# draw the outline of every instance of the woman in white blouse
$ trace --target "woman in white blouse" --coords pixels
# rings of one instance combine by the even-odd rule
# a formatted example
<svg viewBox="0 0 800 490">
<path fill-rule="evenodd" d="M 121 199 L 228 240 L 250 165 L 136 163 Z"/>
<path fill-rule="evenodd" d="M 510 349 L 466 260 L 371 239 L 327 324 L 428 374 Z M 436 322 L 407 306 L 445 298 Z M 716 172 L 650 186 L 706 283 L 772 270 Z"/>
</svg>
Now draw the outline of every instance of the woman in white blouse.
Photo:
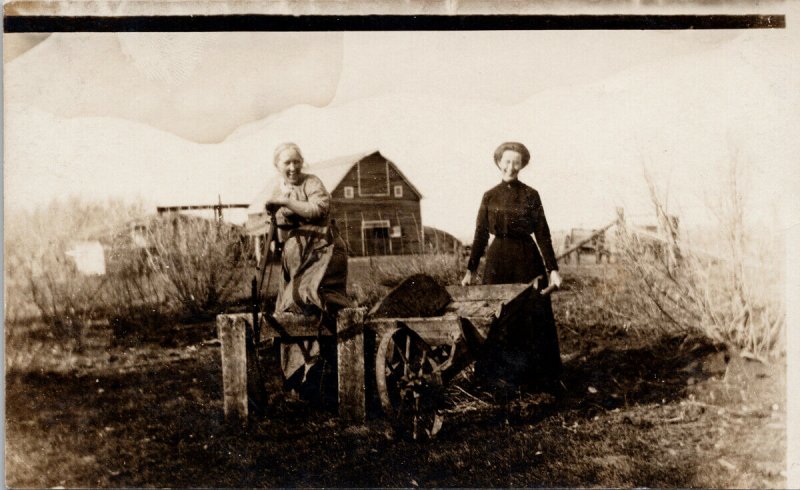
<svg viewBox="0 0 800 490">
<path fill-rule="evenodd" d="M 274 212 L 278 238 L 283 243 L 282 267 L 275 309 L 276 313 L 290 312 L 312 316 L 326 316 L 331 320 L 338 310 L 350 304 L 346 294 L 347 268 L 346 244 L 329 218 L 330 204 L 330 195 L 319 178 L 302 172 L 304 161 L 300 148 L 295 143 L 286 143 L 277 147 L 274 153 L 274 164 L 281 178 L 267 200 L 267 207 Z M 308 385 L 311 371 L 319 371 L 320 347 L 318 341 L 302 341 L 302 343 L 285 343 L 281 350 L 282 366 L 288 387 L 302 389 L 303 385 Z"/>
<path fill-rule="evenodd" d="M 275 210 L 276 224 L 279 239 L 283 244 L 283 254 L 281 282 L 275 309 L 276 313 L 289 312 L 308 314 L 330 313 L 347 304 L 346 293 L 347 256 L 345 243 L 329 219 L 330 195 L 319 178 L 302 172 L 304 161 L 299 147 L 293 143 L 286 143 L 275 148 L 274 163 L 281 178 L 267 202 L 267 206 Z"/>
</svg>

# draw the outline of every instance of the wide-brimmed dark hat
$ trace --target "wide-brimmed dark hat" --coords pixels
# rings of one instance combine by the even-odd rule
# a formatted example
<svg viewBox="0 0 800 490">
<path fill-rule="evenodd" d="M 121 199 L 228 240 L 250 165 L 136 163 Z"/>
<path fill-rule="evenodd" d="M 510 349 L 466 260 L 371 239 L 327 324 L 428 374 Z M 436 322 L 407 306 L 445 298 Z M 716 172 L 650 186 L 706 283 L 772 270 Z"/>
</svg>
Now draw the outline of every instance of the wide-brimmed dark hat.
<svg viewBox="0 0 800 490">
<path fill-rule="evenodd" d="M 531 155 L 528 149 L 522 143 L 516 142 L 505 142 L 498 146 L 494 153 L 494 159 L 496 166 L 502 157 L 502 156 L 505 151 L 514 151 L 520 154 L 522 158 L 522 167 L 524 168 L 529 163 Z"/>
</svg>

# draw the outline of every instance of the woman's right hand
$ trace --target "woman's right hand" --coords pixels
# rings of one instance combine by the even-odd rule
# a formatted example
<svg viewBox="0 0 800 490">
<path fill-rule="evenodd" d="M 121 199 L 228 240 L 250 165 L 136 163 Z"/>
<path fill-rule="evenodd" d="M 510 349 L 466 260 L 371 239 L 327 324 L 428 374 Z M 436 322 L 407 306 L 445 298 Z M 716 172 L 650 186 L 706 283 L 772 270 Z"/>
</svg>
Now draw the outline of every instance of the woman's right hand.
<svg viewBox="0 0 800 490">
<path fill-rule="evenodd" d="M 470 285 L 472 281 L 472 272 L 468 270 L 467 271 L 461 281 L 461 285 L 464 286 Z"/>
<path fill-rule="evenodd" d="M 288 205 L 289 198 L 284 197 L 274 197 L 267 201 L 266 207 L 268 212 L 275 213 L 284 207 Z"/>
</svg>

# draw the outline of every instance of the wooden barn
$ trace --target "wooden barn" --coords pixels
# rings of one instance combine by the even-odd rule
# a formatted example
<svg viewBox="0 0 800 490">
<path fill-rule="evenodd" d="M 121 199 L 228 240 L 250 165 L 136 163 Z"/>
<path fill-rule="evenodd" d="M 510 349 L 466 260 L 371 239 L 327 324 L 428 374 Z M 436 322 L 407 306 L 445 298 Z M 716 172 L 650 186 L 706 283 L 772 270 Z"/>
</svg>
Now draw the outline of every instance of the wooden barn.
<svg viewBox="0 0 800 490">
<path fill-rule="evenodd" d="M 307 163 L 303 171 L 319 176 L 332 198 L 331 215 L 348 244 L 350 256 L 365 256 L 424 253 L 424 230 L 421 219 L 420 206 L 421 195 L 417 188 L 404 176 L 395 163 L 389 160 L 377 150 L 314 163 Z M 257 226 L 255 216 L 251 214 L 247 228 L 250 235 L 260 235 L 265 232 L 263 227 Z M 261 212 L 254 203 L 248 212 L 253 213 Z"/>
</svg>

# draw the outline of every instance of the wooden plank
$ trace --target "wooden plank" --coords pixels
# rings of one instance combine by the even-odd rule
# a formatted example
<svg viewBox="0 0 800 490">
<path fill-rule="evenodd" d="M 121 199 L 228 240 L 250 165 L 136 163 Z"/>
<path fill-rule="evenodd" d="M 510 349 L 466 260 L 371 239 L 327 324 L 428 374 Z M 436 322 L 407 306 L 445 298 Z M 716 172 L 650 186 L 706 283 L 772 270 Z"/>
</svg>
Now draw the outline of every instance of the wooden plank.
<svg viewBox="0 0 800 490">
<path fill-rule="evenodd" d="M 245 425 L 248 415 L 246 342 L 245 333 L 247 326 L 245 319 L 248 315 L 244 314 L 238 318 L 231 315 L 221 315 L 217 317 L 217 328 L 221 349 L 221 358 L 223 377 L 223 400 L 224 414 L 226 421 L 239 423 Z"/>
<path fill-rule="evenodd" d="M 497 284 L 493 285 L 479 285 L 461 286 L 455 285 L 445 287 L 452 298 L 454 302 L 477 301 L 504 301 L 509 300 L 515 297 L 527 287 L 527 284 Z"/>
<path fill-rule="evenodd" d="M 455 301 L 448 305 L 444 313 L 452 313 L 464 317 L 488 317 L 494 315 L 498 315 L 502 301 L 479 301 Z"/>
<path fill-rule="evenodd" d="M 343 421 L 351 423 L 363 423 L 366 415 L 366 395 L 364 347 L 364 324 L 365 308 L 350 308 L 339 311 L 337 322 L 337 341 L 339 414 Z"/>
<path fill-rule="evenodd" d="M 423 274 L 416 274 L 407 278 L 394 288 L 378 303 L 369 311 L 369 318 L 402 317 L 432 317 L 443 312 L 452 299 L 445 288 L 440 285 L 430 276 Z"/>
<path fill-rule="evenodd" d="M 490 325 L 486 325 L 481 328 L 473 322 L 466 318 L 462 318 L 461 326 L 462 332 L 462 337 L 463 341 L 467 347 L 468 351 L 472 353 L 469 359 L 473 359 L 481 349 L 488 335 L 489 331 Z"/>
<path fill-rule="evenodd" d="M 245 209 L 249 207 L 249 204 L 216 204 L 212 205 L 193 205 L 171 206 L 157 206 L 157 213 L 162 214 L 166 212 L 171 212 L 187 210 L 204 210 L 237 209 Z"/>
<path fill-rule="evenodd" d="M 267 320 L 266 316 L 262 312 L 259 316 L 259 324 L 260 331 L 258 336 L 260 343 L 273 340 L 280 337 L 317 337 L 318 335 L 324 337 L 331 337 L 335 334 L 330 329 L 324 326 L 320 330 L 319 318 L 287 313 L 274 315 L 277 325 Z M 221 316 L 227 318 L 231 321 L 242 321 L 248 324 L 253 316 L 249 313 L 236 313 L 234 314 L 228 314 L 218 315 L 217 320 L 219 323 Z"/>
<path fill-rule="evenodd" d="M 435 346 L 454 344 L 462 334 L 460 317 L 456 315 L 444 315 L 446 316 L 423 318 L 392 318 L 367 320 L 368 327 L 376 332 L 378 336 L 383 332 L 397 325 L 408 327 L 415 332 L 430 345 Z M 485 336 L 495 318 L 491 317 L 471 317 L 467 319 Z"/>
</svg>

